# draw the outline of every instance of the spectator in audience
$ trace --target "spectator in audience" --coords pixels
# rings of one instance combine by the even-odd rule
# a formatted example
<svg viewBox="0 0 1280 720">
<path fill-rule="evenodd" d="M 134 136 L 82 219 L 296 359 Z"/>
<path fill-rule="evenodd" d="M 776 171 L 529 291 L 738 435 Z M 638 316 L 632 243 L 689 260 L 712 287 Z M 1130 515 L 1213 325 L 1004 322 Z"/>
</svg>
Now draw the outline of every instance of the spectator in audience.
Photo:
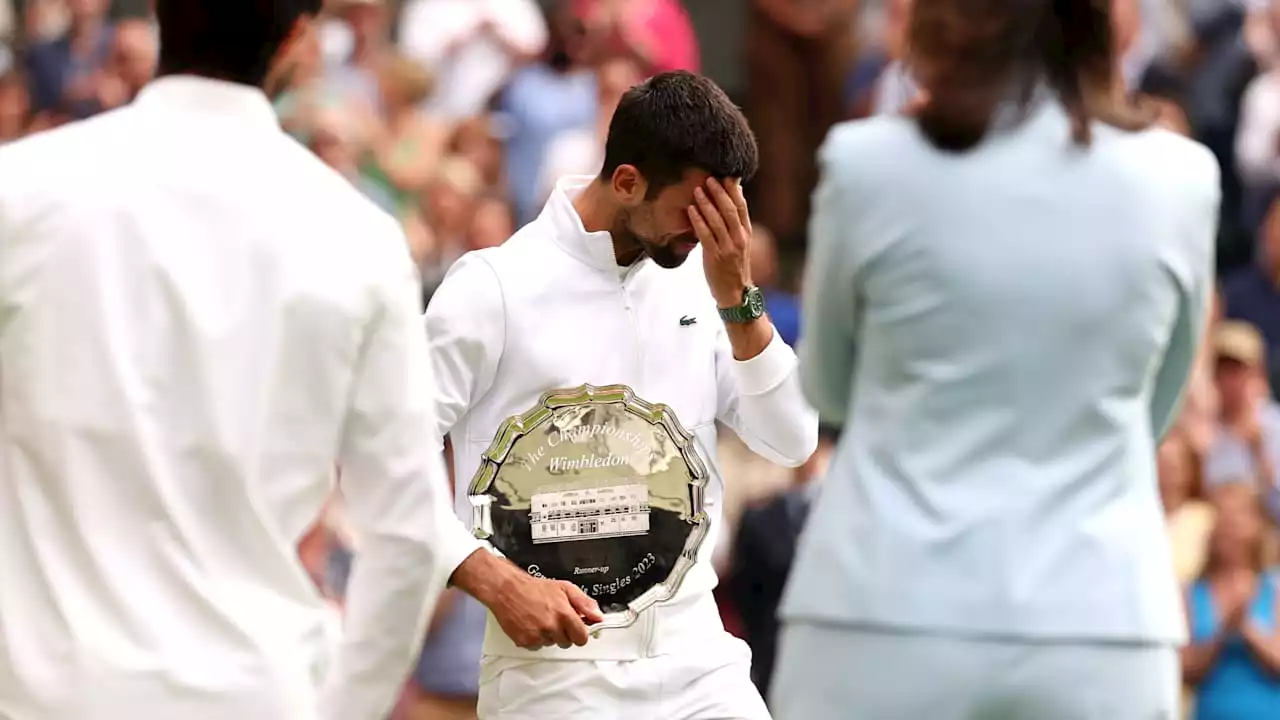
<svg viewBox="0 0 1280 720">
<path fill-rule="evenodd" d="M 395 197 L 387 193 L 384 187 L 370 182 L 360 171 L 359 161 L 364 152 L 364 145 L 352 118 L 334 107 L 318 111 L 312 118 L 308 134 L 309 147 L 320 159 L 354 184 L 377 205 L 393 215 L 398 210 Z"/>
<path fill-rule="evenodd" d="M 4 47 L 5 43 L 13 38 L 15 34 L 15 11 L 11 0 L 0 0 L 0 47 Z M 1 68 L 0 73 L 5 72 Z"/>
<path fill-rule="evenodd" d="M 0 73 L 0 145 L 21 138 L 26 131 L 31 108 L 25 81 L 16 70 Z"/>
<path fill-rule="evenodd" d="M 403 7 L 400 23 L 400 45 L 406 54 L 435 72 L 440 82 L 438 90 L 423 108 L 430 114 L 455 124 L 481 114 L 517 68 L 536 59 L 544 50 L 548 39 L 546 19 L 535 0 L 408 0 Z"/>
<path fill-rule="evenodd" d="M 385 0 L 330 0 L 329 5 L 332 16 L 340 22 L 335 27 L 343 33 L 341 47 L 345 50 L 340 61 L 327 65 L 325 80 L 342 99 L 362 112 L 368 111 L 381 112 L 378 78 L 383 56 L 390 46 L 389 28 L 390 16 Z"/>
<path fill-rule="evenodd" d="M 129 19 L 118 22 L 115 27 L 113 47 L 108 62 L 107 71 L 117 85 L 121 104 L 131 102 L 142 88 L 155 75 L 158 56 L 158 32 L 151 22 L 139 19 Z"/>
<path fill-rule="evenodd" d="M 1280 187 L 1280 68 L 1273 63 L 1274 36 L 1279 4 L 1262 1 L 1266 10 L 1250 13 L 1250 24 L 1263 26 L 1269 49 L 1264 53 L 1260 64 L 1261 72 L 1248 81 L 1240 101 L 1234 141 L 1234 155 L 1243 193 L 1241 224 L 1245 232 L 1251 232 L 1261 224 L 1276 190 Z M 1246 33 L 1251 32 L 1251 25 L 1246 23 Z"/>
<path fill-rule="evenodd" d="M 815 151 L 830 127 L 844 118 L 843 86 L 854 59 L 854 31 L 858 0 L 832 0 L 820 4 L 803 0 L 752 0 L 748 15 L 745 48 L 748 83 L 748 109 L 760 146 L 760 172 L 753 187 L 752 218 L 775 232 L 784 245 L 798 242 L 808 214 L 808 199 L 816 179 Z"/>
<path fill-rule="evenodd" d="M 753 223 L 753 240 L 751 248 L 751 275 L 764 294 L 770 317 L 778 333 L 787 344 L 796 347 L 800 332 L 800 304 L 797 295 L 783 287 L 779 272 L 779 261 L 776 239 L 770 230 L 762 224 Z"/>
<path fill-rule="evenodd" d="M 594 175 L 598 173 L 603 162 L 605 140 L 614 111 L 624 92 L 643 79 L 635 60 L 623 55 L 604 58 L 597 66 L 598 102 L 595 124 L 570 128 L 555 135 L 547 145 L 541 164 L 539 186 L 539 195 L 543 203 L 550 196 L 558 179 L 570 175 Z"/>
<path fill-rule="evenodd" d="M 402 218 L 416 209 L 418 195 L 433 176 L 449 140 L 449 128 L 443 121 L 429 118 L 420 111 L 421 103 L 433 92 L 434 78 L 430 72 L 414 61 L 398 53 L 386 53 L 379 62 L 378 80 L 380 116 L 355 109 L 364 122 L 362 132 L 368 150 L 362 162 L 362 171 L 368 182 L 381 188 L 384 194 L 393 198 L 396 216 Z"/>
<path fill-rule="evenodd" d="M 19 29 L 19 33 L 24 33 L 27 41 L 34 44 L 54 40 L 65 34 L 71 23 L 71 14 L 66 0 L 24 0 L 21 23 L 23 27 Z"/>
<path fill-rule="evenodd" d="M 699 52 L 697 40 L 692 23 L 680 0 L 574 0 L 575 14 L 583 20 L 590 34 L 597 39 L 595 44 L 600 51 L 611 54 L 619 54 L 637 63 L 644 76 L 675 70 L 699 71 Z"/>
<path fill-rule="evenodd" d="M 1197 689 L 1196 720 L 1270 720 L 1280 716 L 1280 600 L 1275 573 L 1266 571 L 1267 526 L 1263 519 L 1256 488 L 1246 483 L 1233 483 L 1218 489 L 1213 495 L 1217 518 L 1210 541 L 1205 574 L 1190 587 L 1186 600 L 1191 642 L 1181 650 L 1184 681 Z"/>
<path fill-rule="evenodd" d="M 111 52 L 113 33 L 107 18 L 109 0 L 67 0 L 70 24 L 66 32 L 53 40 L 37 42 L 27 50 L 25 63 L 32 104 L 36 112 L 50 114 L 52 123 L 89 117 L 103 109 L 99 96 L 100 73 L 106 66 Z"/>
<path fill-rule="evenodd" d="M 509 203 L 499 195 L 487 194 L 477 200 L 467 236 L 467 250 L 478 250 L 501 245 L 515 232 L 514 219 Z"/>
<path fill-rule="evenodd" d="M 1175 430 L 1159 446 L 1157 458 L 1158 477 L 1175 571 L 1180 583 L 1190 583 L 1200 576 L 1204 568 L 1208 541 L 1213 528 L 1214 516 L 1212 506 L 1197 496 L 1196 481 L 1198 477 L 1197 457 L 1184 437 Z"/>
<path fill-rule="evenodd" d="M 451 153 L 469 161 L 479 172 L 485 186 L 499 192 L 505 191 L 505 184 L 503 179 L 504 163 L 504 145 L 495 132 L 496 121 L 492 115 L 484 114 L 469 119 L 457 126 L 452 138 Z"/>
<path fill-rule="evenodd" d="M 906 31 L 912 0 L 886 0 L 884 47 L 884 58 L 874 58 L 871 67 L 880 66 L 878 76 L 871 84 L 867 99 L 866 114 L 895 114 L 904 110 L 920 90 L 908 74 L 902 60 L 904 56 Z"/>
<path fill-rule="evenodd" d="M 520 225 L 532 220 L 541 206 L 538 185 L 543 157 L 548 143 L 560 132 L 574 128 L 590 127 L 596 117 L 599 95 L 595 73 L 582 62 L 588 50 L 586 29 L 582 21 L 573 15 L 567 0 L 560 0 L 552 10 L 549 42 L 544 60 L 526 66 L 515 74 L 499 101 L 508 126 L 506 168 L 508 190 Z"/>
<path fill-rule="evenodd" d="M 1275 520 L 1280 520 L 1280 479 L 1276 476 L 1280 467 L 1280 407 L 1269 395 L 1269 385 L 1265 374 L 1266 350 L 1261 336 L 1253 326 L 1239 321 L 1223 321 L 1214 332 L 1214 347 L 1216 354 L 1215 378 L 1220 401 L 1219 423 L 1214 442 L 1205 463 L 1205 481 L 1211 489 L 1231 482 L 1245 482 L 1258 489 L 1272 506 Z"/>
<path fill-rule="evenodd" d="M 1270 351 L 1271 363 L 1268 375 L 1274 379 L 1280 371 L 1280 198 L 1271 203 L 1266 219 L 1259 233 L 1254 262 L 1230 273 L 1223 282 L 1227 317 L 1249 322 L 1261 332 Z M 1273 391 L 1280 388 L 1280 383 L 1273 383 Z"/>
<path fill-rule="evenodd" d="M 459 156 L 449 156 L 441 162 L 436 176 L 428 185 L 422 196 L 425 218 L 434 239 L 434 244 L 422 267 L 423 280 L 429 295 L 456 259 L 467 250 L 467 236 L 472 224 L 476 200 L 484 190 L 483 180 L 474 165 Z"/>
<path fill-rule="evenodd" d="M 1235 152 L 1238 169 L 1244 182 L 1251 188 L 1269 188 L 1280 184 L 1280 68 L 1271 68 L 1259 74 L 1250 81 L 1244 93 L 1240 107 L 1240 117 L 1235 140 Z"/>
<path fill-rule="evenodd" d="M 1277 62 L 1276 23 L 1276 3 L 1269 0 L 1237 0 L 1236 4 L 1243 8 L 1246 14 L 1241 37 L 1258 67 L 1264 71 L 1276 67 Z"/>
</svg>

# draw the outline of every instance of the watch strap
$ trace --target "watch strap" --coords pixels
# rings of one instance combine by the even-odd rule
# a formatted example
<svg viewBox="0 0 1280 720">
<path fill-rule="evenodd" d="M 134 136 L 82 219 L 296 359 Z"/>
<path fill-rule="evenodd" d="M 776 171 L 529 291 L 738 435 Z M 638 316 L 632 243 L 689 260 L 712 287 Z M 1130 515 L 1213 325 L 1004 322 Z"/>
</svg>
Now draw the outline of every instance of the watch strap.
<svg viewBox="0 0 1280 720">
<path fill-rule="evenodd" d="M 742 303 L 740 305 L 728 308 L 719 308 L 718 312 L 724 322 L 740 324 L 750 322 L 764 315 L 764 304 L 762 292 L 756 287 L 749 287 L 744 291 Z"/>
</svg>

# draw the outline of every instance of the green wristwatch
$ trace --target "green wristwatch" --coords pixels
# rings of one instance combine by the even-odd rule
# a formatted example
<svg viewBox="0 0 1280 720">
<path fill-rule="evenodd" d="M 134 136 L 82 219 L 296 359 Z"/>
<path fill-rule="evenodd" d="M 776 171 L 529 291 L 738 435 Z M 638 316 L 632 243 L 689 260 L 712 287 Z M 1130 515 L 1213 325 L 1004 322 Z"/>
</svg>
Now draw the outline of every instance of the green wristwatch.
<svg viewBox="0 0 1280 720">
<path fill-rule="evenodd" d="M 762 317 L 765 312 L 765 304 L 763 295 L 759 287 L 747 287 L 743 294 L 743 300 L 740 305 L 728 308 L 720 308 L 718 312 L 723 321 L 727 323 L 746 323 Z"/>
</svg>

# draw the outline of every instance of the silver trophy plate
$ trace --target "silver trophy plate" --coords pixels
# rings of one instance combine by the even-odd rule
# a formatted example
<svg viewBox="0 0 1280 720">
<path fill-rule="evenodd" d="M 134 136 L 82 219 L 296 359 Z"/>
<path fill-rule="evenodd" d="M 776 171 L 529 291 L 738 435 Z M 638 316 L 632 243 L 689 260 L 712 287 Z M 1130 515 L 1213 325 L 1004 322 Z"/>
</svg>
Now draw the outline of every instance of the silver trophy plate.
<svg viewBox="0 0 1280 720">
<path fill-rule="evenodd" d="M 648 403 L 624 385 L 582 386 L 545 392 L 533 409 L 504 421 L 483 457 L 469 489 L 475 535 L 497 552 L 533 575 L 572 582 L 599 603 L 605 619 L 590 630 L 631 626 L 644 610 L 673 596 L 694 561 L 710 526 L 703 499 L 709 474 L 691 436 L 666 405 Z"/>
</svg>

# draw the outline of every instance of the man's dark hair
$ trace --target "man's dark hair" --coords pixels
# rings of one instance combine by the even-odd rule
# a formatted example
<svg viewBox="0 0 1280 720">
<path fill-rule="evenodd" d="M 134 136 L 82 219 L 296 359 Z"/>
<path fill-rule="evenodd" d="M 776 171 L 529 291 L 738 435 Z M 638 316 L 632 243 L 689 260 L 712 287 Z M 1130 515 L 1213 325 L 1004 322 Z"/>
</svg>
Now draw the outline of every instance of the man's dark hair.
<svg viewBox="0 0 1280 720">
<path fill-rule="evenodd" d="M 758 148 L 753 134 L 743 114 L 714 82 L 705 77 L 684 71 L 675 71 L 656 75 L 624 93 L 611 119 L 601 177 L 608 179 L 621 164 L 635 166 L 649 184 L 647 196 L 652 197 L 666 187 L 681 182 L 686 171 L 698 168 L 717 178 L 740 178 L 745 183 L 755 174 L 758 164 Z"/>
<path fill-rule="evenodd" d="M 158 75 L 190 74 L 259 87 L 264 83 L 273 59 L 300 19 L 319 12 L 323 0 L 155 0 L 155 11 L 161 42 L 158 66 Z"/>
</svg>

